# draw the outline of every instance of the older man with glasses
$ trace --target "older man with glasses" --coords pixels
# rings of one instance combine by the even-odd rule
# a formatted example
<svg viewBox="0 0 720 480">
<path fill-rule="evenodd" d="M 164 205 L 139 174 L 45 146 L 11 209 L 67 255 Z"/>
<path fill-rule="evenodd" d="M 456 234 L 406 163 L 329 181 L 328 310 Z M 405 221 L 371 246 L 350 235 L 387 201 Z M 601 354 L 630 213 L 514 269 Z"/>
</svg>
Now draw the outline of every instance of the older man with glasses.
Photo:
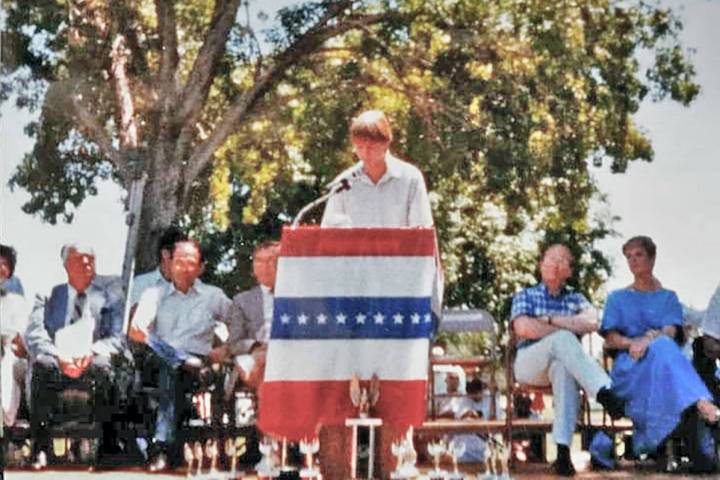
<svg viewBox="0 0 720 480">
<path fill-rule="evenodd" d="M 565 283 L 572 275 L 572 254 L 564 244 L 553 244 L 543 251 L 539 263 L 541 281 L 538 285 L 522 290 L 514 296 L 512 304 L 511 327 L 518 340 L 514 371 L 516 379 L 522 383 L 539 386 L 552 385 L 554 401 L 553 437 L 557 445 L 557 458 L 552 467 L 557 475 L 574 476 L 575 470 L 570 458 L 569 448 L 578 416 L 580 386 L 606 408 L 614 418 L 622 415 L 623 405 L 610 390 L 611 380 L 599 364 L 583 351 L 579 337 L 597 330 L 599 326 L 597 313 L 585 296 L 569 288 Z"/>
</svg>

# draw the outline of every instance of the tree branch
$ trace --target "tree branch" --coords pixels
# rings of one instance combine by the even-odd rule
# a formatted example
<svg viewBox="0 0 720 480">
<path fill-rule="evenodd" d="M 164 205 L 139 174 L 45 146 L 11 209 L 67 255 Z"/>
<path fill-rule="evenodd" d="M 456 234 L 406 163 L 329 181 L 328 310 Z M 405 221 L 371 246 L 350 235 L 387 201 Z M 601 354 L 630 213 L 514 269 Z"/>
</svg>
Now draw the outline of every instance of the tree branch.
<svg viewBox="0 0 720 480">
<path fill-rule="evenodd" d="M 181 103 L 175 117 L 186 125 L 193 125 L 199 116 L 213 81 L 216 67 L 225 49 L 225 44 L 232 26 L 235 20 L 241 0 L 217 0 L 208 32 L 195 60 L 188 79 L 181 95 Z"/>
<path fill-rule="evenodd" d="M 165 0 L 155 0 L 156 13 L 158 20 L 158 31 L 161 42 L 161 48 L 162 54 L 160 62 L 160 72 L 156 91 L 160 94 L 160 106 L 159 135 L 160 145 L 168 137 L 174 121 L 174 109 L 177 98 L 176 94 L 177 90 L 176 74 L 179 61 L 178 44 L 175 9 L 173 4 Z"/>
<path fill-rule="evenodd" d="M 263 96 L 283 79 L 289 69 L 306 56 L 315 52 L 329 39 L 363 26 L 375 24 L 402 15 L 396 12 L 390 11 L 378 14 L 359 15 L 355 14 L 330 25 L 330 20 L 345 9 L 351 2 L 336 3 L 315 25 L 277 56 L 274 64 L 263 73 L 252 88 L 243 93 L 227 111 L 208 139 L 196 148 L 188 160 L 185 172 L 184 195 L 186 199 L 195 178 L 209 165 L 215 151 L 224 143 L 240 122 L 252 109 Z"/>
<path fill-rule="evenodd" d="M 72 94 L 72 105 L 82 128 L 86 130 L 82 135 L 87 139 L 97 144 L 102 152 L 117 169 L 124 183 L 128 183 L 131 179 L 126 161 L 120 153 L 113 147 L 111 138 L 107 134 L 98 120 L 82 103 L 81 95 L 76 94 Z"/>
<path fill-rule="evenodd" d="M 175 148 L 174 161 L 184 161 L 195 133 L 196 125 L 200 117 L 206 99 L 215 77 L 215 70 L 225 49 L 225 45 L 239 8 L 240 0 L 218 0 L 215 5 L 215 9 L 208 33 L 196 59 L 187 82 L 182 92 L 180 106 L 175 112 L 173 123 L 182 125 Z"/>
<path fill-rule="evenodd" d="M 127 73 L 127 51 L 125 48 L 125 41 L 123 35 L 117 35 L 113 42 L 111 54 L 111 69 L 117 109 L 118 133 L 121 148 L 135 148 L 138 144 L 138 134 L 137 125 L 134 114 L 134 106 Z"/>
</svg>

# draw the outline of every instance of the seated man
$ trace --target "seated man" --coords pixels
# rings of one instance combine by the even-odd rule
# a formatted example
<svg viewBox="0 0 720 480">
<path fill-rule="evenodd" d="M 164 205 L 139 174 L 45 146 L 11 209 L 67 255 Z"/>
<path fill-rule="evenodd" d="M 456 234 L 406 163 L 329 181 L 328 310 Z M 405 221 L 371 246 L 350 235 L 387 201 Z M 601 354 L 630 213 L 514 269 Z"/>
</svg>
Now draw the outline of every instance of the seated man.
<svg viewBox="0 0 720 480">
<path fill-rule="evenodd" d="M 163 232 L 158 242 L 157 253 L 158 266 L 152 271 L 138 275 L 133 279 L 132 288 L 129 297 L 129 307 L 137 305 L 144 291 L 151 287 L 169 287 L 171 283 L 171 267 L 172 253 L 176 242 L 188 239 L 187 234 L 175 226 L 171 226 Z"/>
<path fill-rule="evenodd" d="M 267 345 L 270 336 L 273 314 L 273 292 L 275 284 L 280 243 L 276 241 L 269 241 L 261 244 L 256 248 L 253 257 L 253 273 L 259 285 L 236 295 L 233 299 L 233 318 L 235 322 L 234 335 L 228 341 L 229 354 L 234 357 L 235 368 L 226 385 L 226 399 L 228 399 L 234 390 L 237 377 L 250 386 L 255 388 L 259 385 L 263 378 Z"/>
<path fill-rule="evenodd" d="M 541 283 L 518 292 L 513 298 L 511 316 L 511 327 L 519 341 L 514 366 L 515 378 L 522 383 L 539 386 L 552 384 L 554 406 L 553 437 L 557 445 L 557 459 L 553 465 L 556 475 L 570 476 L 575 473 L 569 450 L 578 415 L 580 385 L 590 397 L 595 397 L 614 418 L 623 415 L 623 405 L 610 390 L 611 379 L 597 363 L 583 351 L 578 336 L 598 330 L 598 317 L 593 307 L 583 295 L 568 288 L 565 283 L 572 275 L 572 256 L 569 249 L 560 243 L 549 246 L 542 254 L 539 263 Z"/>
<path fill-rule="evenodd" d="M 205 360 L 215 361 L 218 352 L 212 349 L 216 321 L 228 323 L 231 302 L 221 289 L 204 283 L 199 279 L 203 266 L 200 246 L 193 240 L 177 241 L 172 254 L 171 267 L 172 285 L 165 288 L 156 286 L 146 289 L 141 298 L 129 333 L 131 340 L 147 344 L 152 351 L 159 370 L 160 388 L 159 408 L 155 428 L 156 457 L 149 467 L 152 472 L 168 468 L 168 454 L 172 448 L 173 454 L 170 459 L 180 462 L 175 436 L 178 421 L 186 414 L 185 394 L 203 370 Z"/>
<path fill-rule="evenodd" d="M 4 425 L 12 426 L 15 422 L 18 409 L 20 405 L 27 367 L 27 354 L 22 336 L 27 328 L 29 315 L 24 298 L 19 294 L 5 289 L 7 279 L 12 277 L 16 262 L 15 250 L 5 245 L 0 245 L 0 287 L 0 323 L 2 338 L 2 364 L 0 378 L 2 382 L 1 390 L 2 398 L 2 412 Z"/>
<path fill-rule="evenodd" d="M 34 439 L 35 468 L 43 468 L 47 461 L 47 452 L 50 447 L 48 424 L 56 406 L 60 392 L 72 386 L 81 386 L 91 392 L 94 418 L 102 423 L 103 433 L 99 452 L 100 456 L 116 448 L 112 426 L 113 405 L 118 398 L 115 359 L 124 354 L 122 299 L 95 284 L 95 256 L 92 249 L 76 244 L 69 244 L 62 247 L 61 256 L 68 278 L 68 282 L 54 287 L 49 298 L 34 310 L 26 334 L 26 342 L 32 361 L 31 412 L 31 429 Z"/>
</svg>

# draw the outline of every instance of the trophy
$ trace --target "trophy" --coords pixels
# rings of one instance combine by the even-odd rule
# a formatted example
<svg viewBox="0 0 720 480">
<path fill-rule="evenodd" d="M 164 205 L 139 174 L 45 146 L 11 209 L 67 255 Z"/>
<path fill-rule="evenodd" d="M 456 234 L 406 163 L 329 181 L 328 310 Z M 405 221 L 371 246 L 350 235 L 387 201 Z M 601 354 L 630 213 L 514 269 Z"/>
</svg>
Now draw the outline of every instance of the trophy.
<svg viewBox="0 0 720 480">
<path fill-rule="evenodd" d="M 352 403 L 358 410 L 357 418 L 368 418 L 371 407 L 375 405 L 379 399 L 380 389 L 380 383 L 377 374 L 373 374 L 370 381 L 370 389 L 360 387 L 360 378 L 355 374 L 353 374 L 350 384 L 350 395 Z"/>
<path fill-rule="evenodd" d="M 219 452 L 218 446 L 216 440 L 211 439 L 207 439 L 205 446 L 205 454 L 210 460 L 210 469 L 207 475 L 209 479 L 210 478 L 217 478 L 218 474 L 217 463 Z"/>
<path fill-rule="evenodd" d="M 300 441 L 299 446 L 300 451 L 305 457 L 305 466 L 300 472 L 300 477 L 304 479 L 316 479 L 320 478 L 320 471 L 315 465 L 314 460 L 314 456 L 319 450 L 319 439 L 316 438 L 309 442 L 304 440 Z"/>
<path fill-rule="evenodd" d="M 186 475 L 188 478 L 192 477 L 192 469 L 195 459 L 195 458 L 192 446 L 186 442 L 183 447 L 184 459 L 187 465 Z"/>
<path fill-rule="evenodd" d="M 231 479 L 237 479 L 237 454 L 238 450 L 234 438 L 226 438 L 224 445 L 224 449 L 226 457 L 230 459 L 230 470 L 228 478 Z"/>
<path fill-rule="evenodd" d="M 391 444 L 391 452 L 396 458 L 396 467 L 395 471 L 391 472 L 390 478 L 394 480 L 407 479 L 413 478 L 418 476 L 419 472 L 415 465 L 417 457 L 412 441 L 413 431 L 411 426 L 405 437 L 398 441 Z"/>
<path fill-rule="evenodd" d="M 447 476 L 448 480 L 461 480 L 465 477 L 459 472 L 458 465 L 458 459 L 465 453 L 466 447 L 463 442 L 456 442 L 453 440 L 451 440 L 448 445 L 448 452 L 451 456 L 453 468 L 453 472 Z"/>
<path fill-rule="evenodd" d="M 485 454 L 485 473 L 482 478 L 482 480 L 492 480 L 496 479 L 495 451 L 494 440 L 493 436 L 488 436 L 487 448 Z"/>
<path fill-rule="evenodd" d="M 275 456 L 278 451 L 278 443 L 274 440 L 265 437 L 258 447 L 262 455 L 263 455 L 260 461 L 256 466 L 256 471 L 259 478 L 276 478 L 280 475 L 280 470 L 275 463 Z"/>
<path fill-rule="evenodd" d="M 500 473 L 499 478 L 502 480 L 510 480 L 509 462 L 510 456 L 512 452 L 510 446 L 505 444 L 501 441 L 497 441 L 498 445 L 498 455 L 500 462 Z"/>
<path fill-rule="evenodd" d="M 197 461 L 197 465 L 196 474 L 198 477 L 201 473 L 204 453 L 203 452 L 203 447 L 200 441 L 196 441 L 193 448 L 194 456 Z"/>
<path fill-rule="evenodd" d="M 430 442 L 427 447 L 428 454 L 433 458 L 434 469 L 428 473 L 429 480 L 440 479 L 444 479 L 446 474 L 444 470 L 440 469 L 440 460 L 442 456 L 446 451 L 446 446 L 442 440 L 435 442 Z"/>
</svg>

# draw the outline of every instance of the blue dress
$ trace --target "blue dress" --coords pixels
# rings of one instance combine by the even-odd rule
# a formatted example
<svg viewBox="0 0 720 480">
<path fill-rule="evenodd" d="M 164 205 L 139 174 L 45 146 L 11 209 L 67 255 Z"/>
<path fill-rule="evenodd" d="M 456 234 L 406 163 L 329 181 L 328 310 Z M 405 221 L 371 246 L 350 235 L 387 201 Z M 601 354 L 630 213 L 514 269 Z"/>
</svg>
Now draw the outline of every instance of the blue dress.
<svg viewBox="0 0 720 480">
<path fill-rule="evenodd" d="M 638 361 L 633 360 L 627 351 L 621 351 L 616 357 L 610 374 L 615 393 L 626 402 L 625 413 L 632 419 L 634 427 L 633 445 L 636 454 L 653 452 L 680 422 L 683 411 L 701 399 L 713 400 L 711 395 L 691 364 L 674 341 L 664 335 L 655 339 L 648 348 L 644 357 Z M 607 298 L 600 332 L 604 335 L 612 330 L 630 338 L 640 337 L 649 330 L 670 326 L 682 327 L 682 309 L 676 294 L 672 290 L 663 289 L 647 292 L 626 288 L 612 292 Z"/>
</svg>

